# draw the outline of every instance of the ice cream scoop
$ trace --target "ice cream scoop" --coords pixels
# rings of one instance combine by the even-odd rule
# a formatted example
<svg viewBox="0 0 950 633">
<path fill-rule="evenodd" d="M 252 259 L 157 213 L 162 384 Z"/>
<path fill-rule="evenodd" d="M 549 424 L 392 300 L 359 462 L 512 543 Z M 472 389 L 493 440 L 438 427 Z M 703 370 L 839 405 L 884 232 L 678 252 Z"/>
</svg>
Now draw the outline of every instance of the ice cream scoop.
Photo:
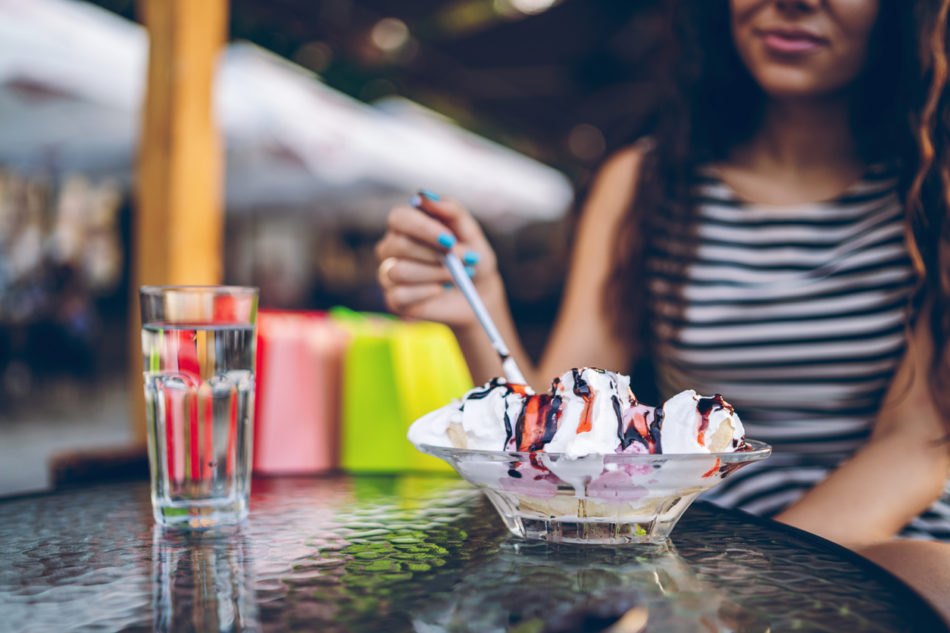
<svg viewBox="0 0 950 633">
<path fill-rule="evenodd" d="M 662 425 L 661 438 L 664 453 L 714 453 L 731 452 L 740 446 L 744 439 L 744 429 L 733 407 L 718 394 L 712 397 L 702 397 L 693 390 L 686 390 L 677 394 L 665 402 L 662 408 L 664 417 Z"/>
<path fill-rule="evenodd" d="M 704 398 L 691 389 L 675 395 L 658 408 L 639 403 L 630 387 L 629 377 L 615 372 L 586 367 L 573 369 L 554 379 L 548 392 L 534 395 L 527 387 L 498 378 L 468 392 L 461 399 L 434 411 L 413 423 L 409 431 L 409 439 L 413 444 L 487 450 L 558 453 L 574 458 L 591 455 L 621 453 L 707 453 L 730 452 L 742 446 L 744 430 L 736 411 L 719 395 Z"/>
</svg>

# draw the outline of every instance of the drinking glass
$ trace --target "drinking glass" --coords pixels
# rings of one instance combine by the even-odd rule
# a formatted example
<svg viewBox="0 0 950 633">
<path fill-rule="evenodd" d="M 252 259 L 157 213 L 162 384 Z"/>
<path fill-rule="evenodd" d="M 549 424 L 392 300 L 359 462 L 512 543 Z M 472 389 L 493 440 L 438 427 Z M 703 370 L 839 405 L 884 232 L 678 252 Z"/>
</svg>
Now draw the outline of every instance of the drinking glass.
<svg viewBox="0 0 950 633">
<path fill-rule="evenodd" d="M 257 288 L 236 286 L 144 286 L 140 289 L 147 431 L 153 513 L 156 523 L 166 527 L 205 528 L 239 523 L 247 516 L 251 468 L 255 380 Z"/>
</svg>

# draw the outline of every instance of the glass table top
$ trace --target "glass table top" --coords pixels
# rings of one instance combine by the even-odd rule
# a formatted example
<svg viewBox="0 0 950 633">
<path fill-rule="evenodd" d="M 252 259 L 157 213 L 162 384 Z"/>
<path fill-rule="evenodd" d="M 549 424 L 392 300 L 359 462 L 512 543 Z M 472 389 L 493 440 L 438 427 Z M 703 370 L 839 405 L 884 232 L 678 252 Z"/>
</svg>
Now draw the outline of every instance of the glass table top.
<svg viewBox="0 0 950 633">
<path fill-rule="evenodd" d="M 147 482 L 117 482 L 1 501 L 0 511 L 0 631 L 258 631 L 534 633 L 606 629 L 623 615 L 624 631 L 780 631 L 946 631 L 932 611 L 902 583 L 848 551 L 797 530 L 698 502 L 685 513 L 668 545 L 570 546 L 523 542 L 508 534 L 491 505 L 470 485 L 450 477 L 339 476 L 256 479 L 252 488 L 251 518 L 237 530 L 198 534 L 164 532 L 152 522 Z"/>
</svg>

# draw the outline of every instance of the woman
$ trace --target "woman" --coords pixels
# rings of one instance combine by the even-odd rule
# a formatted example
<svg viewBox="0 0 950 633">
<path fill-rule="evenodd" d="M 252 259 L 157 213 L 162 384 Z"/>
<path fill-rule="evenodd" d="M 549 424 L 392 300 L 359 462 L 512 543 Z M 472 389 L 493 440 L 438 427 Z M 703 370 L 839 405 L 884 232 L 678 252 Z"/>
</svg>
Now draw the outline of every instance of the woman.
<svg viewBox="0 0 950 633">
<path fill-rule="evenodd" d="M 662 398 L 686 387 L 726 396 L 742 415 L 749 436 L 774 444 L 774 457 L 726 481 L 716 492 L 718 502 L 757 511 L 858 550 L 905 578 L 950 616 L 950 544 L 950 505 L 941 499 L 950 469 L 950 338 L 950 224 L 947 220 L 950 173 L 947 90 L 947 0 L 705 0 L 682 1 L 677 8 L 679 55 L 674 60 L 676 87 L 655 118 L 648 137 L 609 158 L 596 177 L 579 222 L 562 306 L 539 366 L 532 368 L 519 345 L 491 250 L 473 218 L 455 202 L 428 195 L 391 211 L 389 230 L 376 249 L 387 306 L 401 315 L 444 322 L 453 328 L 477 382 L 501 373 L 499 362 L 458 290 L 442 288 L 449 278 L 438 257 L 450 247 L 477 264 L 473 278 L 528 378 L 536 388 L 571 366 L 590 365 L 628 372 L 644 360 L 651 361 Z M 930 537 L 928 541 L 892 540 L 897 535 Z"/>
</svg>

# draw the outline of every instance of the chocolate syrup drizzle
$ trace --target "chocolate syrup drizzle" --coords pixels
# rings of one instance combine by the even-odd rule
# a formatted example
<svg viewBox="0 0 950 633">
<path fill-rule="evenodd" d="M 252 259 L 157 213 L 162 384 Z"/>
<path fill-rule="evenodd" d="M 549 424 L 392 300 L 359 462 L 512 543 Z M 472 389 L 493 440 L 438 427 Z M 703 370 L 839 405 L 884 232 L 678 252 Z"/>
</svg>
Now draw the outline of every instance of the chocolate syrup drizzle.
<svg viewBox="0 0 950 633">
<path fill-rule="evenodd" d="M 472 390 L 467 395 L 466 393 L 465 401 L 472 400 L 479 400 L 486 397 L 495 389 L 500 386 L 506 387 L 506 395 L 514 391 L 511 386 L 503 378 L 495 377 L 490 380 L 480 392 L 477 388 Z"/>
<path fill-rule="evenodd" d="M 698 431 L 697 441 L 700 446 L 705 446 L 705 441 L 704 436 L 709 424 L 709 418 L 711 413 L 717 410 L 724 409 L 731 415 L 735 413 L 733 406 L 723 400 L 722 394 L 716 394 L 712 397 L 700 398 L 697 403 L 697 410 L 701 416 L 701 420 Z"/>
<path fill-rule="evenodd" d="M 661 438 L 661 432 L 662 426 L 665 416 L 665 411 L 660 407 L 654 408 L 654 418 L 649 427 L 649 434 L 653 444 L 653 448 L 652 453 L 662 453 Z"/>
<path fill-rule="evenodd" d="M 534 451 L 539 450 L 553 438 L 558 428 L 561 412 L 561 395 L 541 394 L 536 394 L 531 396 L 526 400 L 518 417 L 514 430 L 515 445 L 518 451 Z"/>
<path fill-rule="evenodd" d="M 617 419 L 617 434 L 622 448 L 624 449 L 629 445 L 629 441 L 625 441 L 625 434 L 623 426 L 623 419 L 621 406 L 619 400 L 615 394 L 612 394 L 611 399 L 613 409 Z"/>
<path fill-rule="evenodd" d="M 648 453 L 657 454 L 662 452 L 661 437 L 661 429 L 665 414 L 662 407 L 655 407 L 652 421 L 643 420 L 647 423 L 645 428 L 638 428 L 635 418 L 625 430 L 619 401 L 614 395 L 614 409 L 618 419 L 618 435 L 622 451 L 635 441 L 641 444 L 647 449 Z M 635 398 L 631 400 L 631 407 L 635 407 L 638 403 Z"/>
<path fill-rule="evenodd" d="M 460 409 L 464 410 L 465 402 L 472 400 L 478 400 L 483 399 L 499 387 L 505 387 L 505 393 L 503 397 L 507 397 L 510 393 L 522 393 L 503 378 L 497 377 L 492 379 L 480 390 L 473 390 L 468 394 Z M 513 430 L 508 410 L 506 405 L 504 417 L 504 422 L 506 434 L 504 448 L 508 447 L 513 435 Z"/>
<path fill-rule="evenodd" d="M 581 376 L 580 371 L 576 368 L 572 368 L 572 375 L 574 384 L 573 389 L 574 394 L 583 399 L 585 404 L 581 417 L 576 430 L 577 433 L 586 432 L 592 430 L 592 423 L 591 416 L 592 412 L 593 396 L 589 385 Z"/>
</svg>

